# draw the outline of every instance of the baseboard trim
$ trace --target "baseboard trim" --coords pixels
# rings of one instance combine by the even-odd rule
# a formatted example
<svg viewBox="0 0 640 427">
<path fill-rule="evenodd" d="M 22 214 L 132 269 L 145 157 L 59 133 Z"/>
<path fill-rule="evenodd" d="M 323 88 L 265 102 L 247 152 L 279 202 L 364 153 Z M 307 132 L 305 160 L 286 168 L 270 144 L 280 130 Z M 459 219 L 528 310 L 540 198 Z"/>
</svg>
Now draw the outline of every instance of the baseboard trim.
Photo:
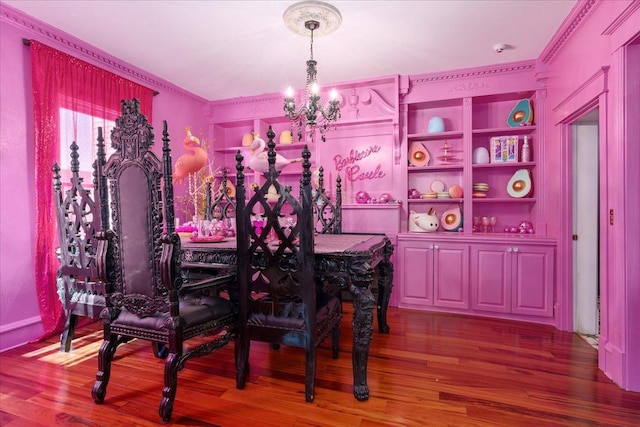
<svg viewBox="0 0 640 427">
<path fill-rule="evenodd" d="M 0 352 L 21 346 L 37 338 L 43 334 L 42 320 L 40 316 L 35 316 L 24 319 L 4 325 L 0 325 Z"/>
</svg>

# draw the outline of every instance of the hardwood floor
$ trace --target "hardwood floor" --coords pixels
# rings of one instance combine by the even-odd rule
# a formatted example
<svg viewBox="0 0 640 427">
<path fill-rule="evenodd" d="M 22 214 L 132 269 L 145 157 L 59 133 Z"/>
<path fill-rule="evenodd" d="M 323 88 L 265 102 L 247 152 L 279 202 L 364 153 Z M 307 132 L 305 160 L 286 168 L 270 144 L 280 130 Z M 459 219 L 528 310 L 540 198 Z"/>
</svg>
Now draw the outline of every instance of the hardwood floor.
<svg viewBox="0 0 640 427">
<path fill-rule="evenodd" d="M 371 397 L 367 402 L 357 402 L 352 394 L 351 347 L 351 307 L 345 303 L 346 313 L 342 330 L 340 359 L 332 360 L 328 343 L 319 350 L 315 402 L 310 404 L 304 401 L 304 351 L 283 346 L 278 352 L 261 343 L 252 343 L 250 380 L 244 390 L 236 390 L 232 344 L 212 355 L 190 361 L 181 373 L 171 425 L 182 426 L 503 426 L 640 426 L 640 393 L 622 391 L 597 369 L 597 352 L 576 334 L 558 331 L 551 327 L 504 321 L 394 309 L 389 310 L 390 335 L 374 333 L 368 366 Z M 97 368 L 96 353 L 101 341 L 100 324 L 93 324 L 77 331 L 72 354 L 60 353 L 58 340 L 26 345 L 0 354 L 0 426 L 149 426 L 161 424 L 158 413 L 162 384 L 163 362 L 153 357 L 147 342 L 134 341 L 119 347 L 104 405 L 96 405 L 90 397 Z"/>
</svg>

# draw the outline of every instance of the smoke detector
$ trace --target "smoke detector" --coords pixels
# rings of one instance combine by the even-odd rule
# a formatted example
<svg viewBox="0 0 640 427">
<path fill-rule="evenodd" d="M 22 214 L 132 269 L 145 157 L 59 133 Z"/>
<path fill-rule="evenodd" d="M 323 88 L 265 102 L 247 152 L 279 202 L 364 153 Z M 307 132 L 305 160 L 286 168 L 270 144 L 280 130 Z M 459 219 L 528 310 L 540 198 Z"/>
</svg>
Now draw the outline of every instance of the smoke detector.
<svg viewBox="0 0 640 427">
<path fill-rule="evenodd" d="M 497 53 L 501 53 L 506 49 L 510 48 L 509 44 L 499 43 L 493 46 L 493 48 L 496 52 Z"/>
</svg>

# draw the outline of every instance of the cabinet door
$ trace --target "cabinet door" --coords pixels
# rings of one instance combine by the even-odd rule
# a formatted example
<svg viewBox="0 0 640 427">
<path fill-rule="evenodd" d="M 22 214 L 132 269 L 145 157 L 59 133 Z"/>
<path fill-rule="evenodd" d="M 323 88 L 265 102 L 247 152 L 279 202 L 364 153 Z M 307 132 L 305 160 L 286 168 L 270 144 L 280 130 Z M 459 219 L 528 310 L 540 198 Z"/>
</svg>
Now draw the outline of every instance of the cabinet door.
<svg viewBox="0 0 640 427">
<path fill-rule="evenodd" d="M 546 247 L 533 247 L 519 248 L 514 246 L 511 253 L 513 270 L 512 271 L 512 313 L 548 317 L 553 316 L 553 294 L 554 272 L 554 249 Z"/>
<path fill-rule="evenodd" d="M 479 310 L 506 313 L 511 312 L 511 265 L 510 254 L 504 246 L 486 245 L 474 245 L 471 252 L 471 293 L 472 309 Z"/>
<path fill-rule="evenodd" d="M 401 265 L 401 284 L 402 290 L 400 303 L 405 304 L 410 304 L 424 306 L 433 304 L 433 259 L 431 246 L 433 244 L 425 242 L 424 244 L 414 244 L 410 246 L 400 245 L 399 258 Z"/>
<path fill-rule="evenodd" d="M 469 273 L 468 269 L 469 261 L 469 249 L 468 245 L 444 244 L 436 243 L 434 246 L 433 256 L 434 260 L 433 269 L 433 291 L 434 289 L 433 301 L 435 306 L 468 309 L 469 305 Z"/>
</svg>

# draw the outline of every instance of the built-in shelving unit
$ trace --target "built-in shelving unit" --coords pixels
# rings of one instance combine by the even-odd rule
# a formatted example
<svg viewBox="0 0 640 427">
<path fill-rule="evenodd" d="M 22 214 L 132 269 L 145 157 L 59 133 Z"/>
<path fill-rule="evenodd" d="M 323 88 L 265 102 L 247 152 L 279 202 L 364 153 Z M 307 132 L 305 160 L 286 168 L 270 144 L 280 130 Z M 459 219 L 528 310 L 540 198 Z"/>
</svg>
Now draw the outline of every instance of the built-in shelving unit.
<svg viewBox="0 0 640 427">
<path fill-rule="evenodd" d="M 544 209 L 540 201 L 544 191 L 543 172 L 540 165 L 544 157 L 544 145 L 539 141 L 543 132 L 539 130 L 544 114 L 544 96 L 533 75 L 528 72 L 502 74 L 482 71 L 463 73 L 459 76 L 443 75 L 416 77 L 407 82 L 408 90 L 401 103 L 402 145 L 405 196 L 397 247 L 398 307 L 526 320 L 542 323 L 552 323 L 555 285 L 555 240 L 546 237 Z M 440 227 L 436 232 L 409 231 L 418 228 L 415 214 L 426 214 L 434 209 L 442 225 L 444 213 L 456 212 L 456 207 L 462 212 L 462 229 L 451 232 Z M 523 126 L 511 127 L 508 121 L 516 104 L 526 98 L 533 107 L 533 121 L 521 120 Z M 492 138 L 511 137 L 511 158 L 508 151 L 492 159 Z M 445 193 L 454 184 L 464 188 L 461 198 L 434 198 L 434 188 L 443 188 Z M 523 220 L 533 223 L 535 234 L 505 233 L 505 228 L 517 227 Z M 512 178 L 521 168 L 525 170 L 517 175 L 530 175 L 530 187 Z M 525 136 L 532 155 L 527 161 L 522 161 L 522 148 Z M 495 218 L 493 227 L 482 224 L 482 217 Z M 428 152 L 428 156 L 412 156 L 422 148 Z M 526 190 L 509 195 L 508 187 Z M 435 124 L 444 123 L 444 129 L 429 125 L 433 118 Z M 482 160 L 481 149 L 486 149 L 487 157 Z M 445 143 L 448 151 L 442 156 Z M 474 186 L 480 190 L 474 195 Z"/>
<path fill-rule="evenodd" d="M 443 182 L 448 190 L 454 183 L 463 187 L 464 195 L 458 199 L 407 199 L 408 211 L 427 212 L 432 206 L 440 216 L 451 205 L 460 204 L 463 208 L 463 230 L 465 234 L 474 233 L 473 227 L 474 217 L 496 217 L 495 232 L 502 232 L 507 227 L 516 226 L 523 221 L 537 222 L 536 193 L 538 179 L 535 160 L 521 161 L 522 146 L 525 135 L 535 157 L 537 133 L 535 123 L 517 127 L 507 127 L 507 119 L 516 103 L 522 99 L 529 99 L 535 109 L 536 103 L 536 91 L 530 90 L 507 93 L 464 97 L 444 100 L 409 102 L 406 108 L 406 150 L 410 149 L 413 143 L 419 143 L 429 152 L 430 160 L 425 166 L 413 166 L 407 153 L 407 195 L 412 188 L 423 194 L 431 191 L 430 185 L 435 181 Z M 484 147 L 491 156 L 491 138 L 513 136 L 518 140 L 516 161 L 507 161 L 473 164 L 473 151 Z M 530 173 L 533 190 L 527 197 L 518 198 L 511 197 L 506 190 L 510 179 L 518 169 L 525 169 Z M 441 118 L 446 128 L 443 132 L 427 133 L 429 121 L 436 117 Z M 474 196 L 474 185 L 478 183 L 486 184 L 488 188 L 482 198 Z M 441 156 L 445 142 L 450 156 Z"/>
</svg>

